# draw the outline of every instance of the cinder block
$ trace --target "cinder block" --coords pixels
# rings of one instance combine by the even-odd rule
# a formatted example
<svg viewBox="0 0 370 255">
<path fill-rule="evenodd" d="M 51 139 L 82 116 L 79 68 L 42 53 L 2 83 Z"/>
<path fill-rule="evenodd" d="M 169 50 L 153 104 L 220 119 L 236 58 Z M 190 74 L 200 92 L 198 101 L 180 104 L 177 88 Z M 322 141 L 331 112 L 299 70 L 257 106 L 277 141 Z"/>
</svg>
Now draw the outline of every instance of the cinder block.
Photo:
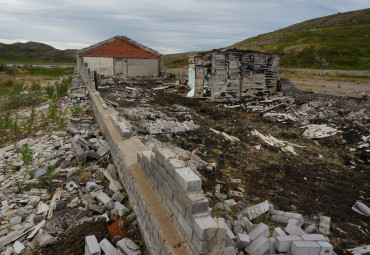
<svg viewBox="0 0 370 255">
<path fill-rule="evenodd" d="M 189 224 L 186 220 L 186 218 L 181 214 L 185 212 L 179 212 L 178 217 L 178 221 L 180 225 L 183 229 L 190 240 L 192 239 L 193 230 L 190 224 L 190 222 Z"/>
<path fill-rule="evenodd" d="M 254 224 L 245 217 L 244 217 L 240 220 L 241 226 L 242 224 L 243 229 L 249 233 L 254 228 Z"/>
<path fill-rule="evenodd" d="M 86 236 L 85 239 L 85 253 L 88 255 L 101 255 L 101 250 L 98 242 L 94 234 L 90 236 Z"/>
<path fill-rule="evenodd" d="M 216 229 L 218 228 L 218 224 L 215 222 L 211 216 L 207 216 L 205 217 L 198 217 L 194 218 L 193 227 L 193 228 L 195 232 L 201 240 L 207 240 L 207 231 L 211 229 Z"/>
<path fill-rule="evenodd" d="M 270 246 L 269 250 L 267 254 L 268 255 L 276 254 L 277 251 L 276 250 L 275 245 L 276 237 L 270 237 L 268 238 Z"/>
<path fill-rule="evenodd" d="M 171 158 L 167 160 L 164 160 L 164 168 L 168 173 L 171 177 L 174 177 L 174 173 L 176 168 L 182 168 L 186 167 L 186 166 L 185 162 L 177 158 Z"/>
<path fill-rule="evenodd" d="M 106 193 L 102 192 L 101 192 L 97 195 L 96 199 L 100 202 L 104 204 L 104 205 L 111 201 L 111 199 Z"/>
<path fill-rule="evenodd" d="M 291 248 L 291 244 L 293 241 L 302 240 L 299 236 L 291 235 L 287 235 L 283 236 L 277 236 L 275 240 L 275 247 L 278 251 L 283 253 L 284 252 L 289 252 Z"/>
<path fill-rule="evenodd" d="M 308 234 L 304 235 L 301 235 L 302 240 L 307 241 L 328 241 L 328 240 L 324 235 L 320 234 Z"/>
<path fill-rule="evenodd" d="M 319 255 L 331 255 L 333 251 L 333 247 L 329 242 L 325 241 L 319 241 L 317 242 L 320 247 L 320 250 Z"/>
<path fill-rule="evenodd" d="M 120 203 L 121 202 L 116 201 L 115 203 L 114 201 L 114 210 L 115 208 L 118 212 L 119 216 L 120 216 L 124 215 L 127 211 L 129 211 L 125 206 Z"/>
<path fill-rule="evenodd" d="M 243 250 L 244 249 L 250 244 L 250 240 L 248 236 L 249 235 L 239 233 L 237 234 L 236 235 L 236 246 L 239 250 Z"/>
<path fill-rule="evenodd" d="M 301 227 L 296 224 L 292 222 L 289 222 L 286 227 L 285 229 L 285 233 L 286 232 L 290 235 L 304 235 L 308 233 L 304 231 Z"/>
<path fill-rule="evenodd" d="M 86 185 L 86 189 L 89 191 L 97 191 L 98 187 L 98 185 L 94 182 L 87 182 Z"/>
<path fill-rule="evenodd" d="M 99 243 L 100 248 L 103 250 L 104 254 L 115 255 L 120 255 L 119 253 L 113 245 L 105 238 Z"/>
<path fill-rule="evenodd" d="M 269 211 L 269 206 L 268 201 L 264 201 L 264 202 L 258 204 L 247 208 L 245 211 L 245 216 L 251 220 L 252 220 L 258 217 L 264 213 L 268 211 Z"/>
<path fill-rule="evenodd" d="M 318 255 L 320 251 L 320 247 L 316 242 L 308 241 L 293 241 L 292 243 L 291 250 L 292 254 L 295 255 Z"/>
<path fill-rule="evenodd" d="M 127 255 L 137 255 L 141 254 L 140 249 L 138 245 L 128 238 L 125 238 L 117 242 L 116 246 L 118 250 Z M 147 244 L 151 242 L 146 242 Z"/>
<path fill-rule="evenodd" d="M 260 236 L 269 237 L 270 235 L 269 229 L 267 225 L 263 223 L 259 223 L 253 230 L 248 233 L 248 235 L 251 241 L 255 240 L 258 236 Z"/>
<path fill-rule="evenodd" d="M 176 168 L 174 174 L 174 178 L 186 192 L 192 192 L 199 191 L 201 188 L 202 182 L 201 180 L 191 169 L 187 168 Z"/>
<path fill-rule="evenodd" d="M 189 212 L 191 214 L 203 213 L 208 211 L 208 200 L 203 193 L 204 192 L 200 192 L 186 193 L 181 190 L 179 190 L 178 195 L 179 200 L 181 201 Z"/>
<path fill-rule="evenodd" d="M 275 228 L 272 234 L 273 237 L 281 236 L 285 236 L 286 234 L 280 227 L 276 227 L 278 228 Z"/>
<path fill-rule="evenodd" d="M 259 236 L 244 250 L 250 255 L 263 255 L 269 250 L 270 246 L 269 242 L 267 238 L 263 236 Z"/>
</svg>

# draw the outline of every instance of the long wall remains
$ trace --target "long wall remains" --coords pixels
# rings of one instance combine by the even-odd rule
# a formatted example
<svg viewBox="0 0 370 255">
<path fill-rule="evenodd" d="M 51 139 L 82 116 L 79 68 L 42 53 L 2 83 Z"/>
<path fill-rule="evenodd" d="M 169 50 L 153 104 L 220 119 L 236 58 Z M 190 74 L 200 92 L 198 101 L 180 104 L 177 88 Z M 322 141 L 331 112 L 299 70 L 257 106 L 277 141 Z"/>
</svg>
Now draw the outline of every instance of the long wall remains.
<svg viewBox="0 0 370 255">
<path fill-rule="evenodd" d="M 149 252 L 155 254 L 223 254 L 226 240 L 226 229 L 209 215 L 208 201 L 201 189 L 202 182 L 198 175 L 189 168 L 179 155 L 168 149 L 157 146 L 151 152 L 136 136 L 132 136 L 123 119 L 119 117 L 118 112 L 106 105 L 98 92 L 92 89 L 94 83 L 91 74 L 86 70 L 81 70 L 89 92 L 94 113 L 101 130 L 104 134 L 111 150 L 112 158 L 119 172 L 119 176 L 127 191 L 130 203 L 137 216 L 138 223 Z"/>
</svg>

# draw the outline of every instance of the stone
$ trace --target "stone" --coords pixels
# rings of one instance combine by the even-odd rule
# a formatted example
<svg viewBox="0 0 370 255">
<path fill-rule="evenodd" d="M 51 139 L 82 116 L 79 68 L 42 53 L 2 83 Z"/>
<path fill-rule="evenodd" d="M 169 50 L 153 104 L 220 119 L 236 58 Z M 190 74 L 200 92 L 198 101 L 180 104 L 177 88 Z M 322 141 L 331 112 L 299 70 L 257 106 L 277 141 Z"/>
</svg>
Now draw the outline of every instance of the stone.
<svg viewBox="0 0 370 255">
<path fill-rule="evenodd" d="M 86 185 L 86 189 L 89 191 L 97 191 L 98 189 L 98 185 L 94 182 L 87 182 Z"/>
<path fill-rule="evenodd" d="M 86 236 L 85 239 L 85 254 L 88 255 L 101 255 L 101 250 L 98 242 L 95 235 L 90 235 L 92 236 Z"/>
<path fill-rule="evenodd" d="M 322 214 L 320 217 L 319 230 L 321 234 L 328 235 L 330 234 L 330 226 L 331 218 L 326 216 L 322 216 Z"/>
<path fill-rule="evenodd" d="M 47 233 L 43 233 L 45 234 L 37 235 L 37 240 L 40 246 L 41 247 L 45 247 L 54 242 L 55 241 L 55 237 L 54 237 Z"/>
<path fill-rule="evenodd" d="M 42 169 L 37 170 L 34 175 L 33 179 L 36 179 L 46 174 L 47 172 L 46 168 L 42 168 Z"/>
<path fill-rule="evenodd" d="M 141 253 L 140 249 L 138 245 L 128 238 L 125 238 L 117 242 L 116 246 L 123 254 L 130 255 L 137 255 L 141 254 Z"/>
<path fill-rule="evenodd" d="M 85 161 L 86 157 L 85 153 L 82 149 L 80 144 L 78 144 L 74 138 L 71 138 L 72 150 L 74 153 L 78 161 Z"/>
<path fill-rule="evenodd" d="M 41 203 L 40 201 L 37 207 L 37 212 L 35 213 L 40 214 L 41 214 L 48 211 L 49 210 L 49 206 L 45 203 L 41 201 Z"/>
<path fill-rule="evenodd" d="M 235 255 L 237 254 L 234 247 L 233 246 L 229 246 L 225 248 L 223 255 Z"/>
<path fill-rule="evenodd" d="M 330 254 L 329 255 L 333 253 L 333 247 L 329 242 L 325 241 L 319 241 L 317 242 L 320 247 L 320 250 L 319 255 L 326 255 Z"/>
<path fill-rule="evenodd" d="M 236 246 L 239 250 L 243 250 L 244 249 L 250 244 L 250 240 L 248 236 L 249 235 L 239 233 L 237 234 L 236 235 Z"/>
<path fill-rule="evenodd" d="M 89 158 L 93 159 L 98 160 L 102 157 L 101 156 L 93 150 L 88 150 L 86 154 L 86 157 Z"/>
<path fill-rule="evenodd" d="M 259 236 L 244 250 L 250 255 L 263 255 L 269 250 L 270 246 L 269 240 L 265 237 L 263 236 Z"/>
<path fill-rule="evenodd" d="M 122 202 L 123 201 L 125 197 L 121 192 L 117 191 L 112 195 L 112 197 L 113 199 L 118 202 Z"/>
<path fill-rule="evenodd" d="M 14 216 L 16 217 L 12 217 L 10 220 L 10 223 L 13 225 L 19 224 L 22 220 L 23 219 L 19 216 Z"/>
<path fill-rule="evenodd" d="M 197 175 L 189 168 L 184 167 L 186 168 L 176 168 L 174 172 L 174 178 L 186 192 L 192 192 L 199 191 L 201 188 L 202 182 L 198 175 Z"/>
<path fill-rule="evenodd" d="M 109 255 L 120 255 L 116 248 L 105 238 L 99 243 L 99 245 L 101 249 L 104 253 L 104 254 Z"/>
<path fill-rule="evenodd" d="M 291 253 L 294 255 L 318 255 L 320 251 L 320 247 L 316 242 L 308 241 L 293 241 L 291 247 Z"/>
<path fill-rule="evenodd" d="M 100 202 L 105 205 L 106 204 L 111 201 L 111 199 L 106 193 L 102 192 L 101 192 L 97 195 L 96 199 Z"/>
<path fill-rule="evenodd" d="M 86 140 L 79 136 L 75 137 L 76 142 L 87 149 L 89 149 L 89 144 Z"/>
<path fill-rule="evenodd" d="M 79 131 L 75 128 L 70 126 L 68 127 L 67 128 L 67 132 L 73 135 L 75 135 L 79 134 Z"/>
<path fill-rule="evenodd" d="M 78 185 L 73 181 L 71 181 L 67 183 L 65 187 L 66 187 L 67 190 L 71 192 L 72 190 L 73 192 L 73 190 L 78 188 Z"/>
<path fill-rule="evenodd" d="M 243 194 L 241 192 L 232 190 L 229 190 L 228 192 L 228 196 L 232 198 L 233 197 L 242 198 L 243 196 Z"/>
<path fill-rule="evenodd" d="M 25 247 L 21 242 L 17 241 L 15 241 L 15 243 L 13 245 L 14 252 L 17 254 L 21 254 L 21 253 L 25 248 Z"/>
<path fill-rule="evenodd" d="M 256 238 L 260 236 L 269 237 L 270 235 L 269 229 L 267 225 L 263 223 L 259 223 L 253 230 L 248 233 L 248 235 L 251 241 L 255 240 Z"/>
<path fill-rule="evenodd" d="M 57 150 L 58 150 L 62 145 L 61 141 L 56 141 L 54 144 L 54 149 Z"/>
</svg>

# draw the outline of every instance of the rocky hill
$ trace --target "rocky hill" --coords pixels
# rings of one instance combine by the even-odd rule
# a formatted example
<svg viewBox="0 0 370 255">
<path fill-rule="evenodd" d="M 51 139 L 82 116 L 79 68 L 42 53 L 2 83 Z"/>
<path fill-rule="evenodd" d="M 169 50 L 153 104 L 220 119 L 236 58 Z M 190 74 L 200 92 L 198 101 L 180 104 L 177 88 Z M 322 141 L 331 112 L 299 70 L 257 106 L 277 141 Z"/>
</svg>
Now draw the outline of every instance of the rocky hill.
<svg viewBox="0 0 370 255">
<path fill-rule="evenodd" d="M 60 62 L 67 63 L 76 63 L 76 50 L 71 49 L 63 50 L 59 50 L 49 45 L 41 43 L 35 42 L 28 42 L 26 43 L 20 43 L 8 44 L 0 43 L 0 61 L 3 62 L 9 61 L 32 62 L 47 62 L 56 63 Z"/>
</svg>

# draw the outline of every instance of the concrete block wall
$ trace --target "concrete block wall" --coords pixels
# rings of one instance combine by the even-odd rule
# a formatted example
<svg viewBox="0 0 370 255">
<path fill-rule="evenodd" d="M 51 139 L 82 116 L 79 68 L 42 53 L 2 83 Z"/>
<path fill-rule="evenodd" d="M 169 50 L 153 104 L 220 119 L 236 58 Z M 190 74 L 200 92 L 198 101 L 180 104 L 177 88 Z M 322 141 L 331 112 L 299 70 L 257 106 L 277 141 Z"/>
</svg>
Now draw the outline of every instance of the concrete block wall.
<svg viewBox="0 0 370 255">
<path fill-rule="evenodd" d="M 225 248 L 226 236 L 226 229 L 211 217 L 209 212 L 208 201 L 201 188 L 202 182 L 200 178 L 190 169 L 186 165 L 172 150 L 158 146 L 152 151 L 147 151 L 138 153 L 138 162 L 152 184 L 156 192 L 162 199 L 170 213 L 172 218 L 177 225 L 194 254 L 222 254 Z"/>
<path fill-rule="evenodd" d="M 152 254 L 193 254 L 187 243 L 180 232 L 160 198 L 155 193 L 151 185 L 143 171 L 137 163 L 136 156 L 140 151 L 145 151 L 145 147 L 137 137 L 133 137 L 123 136 L 119 130 L 123 127 L 118 118 L 118 113 L 113 109 L 103 106 L 104 102 L 97 91 L 93 91 L 91 87 L 87 86 L 91 100 L 92 108 L 95 116 L 100 128 L 103 133 L 110 148 L 113 161 L 117 167 L 119 176 L 128 194 L 129 202 L 137 216 L 138 225 L 148 250 Z M 82 76 L 86 84 L 88 77 Z"/>
</svg>

